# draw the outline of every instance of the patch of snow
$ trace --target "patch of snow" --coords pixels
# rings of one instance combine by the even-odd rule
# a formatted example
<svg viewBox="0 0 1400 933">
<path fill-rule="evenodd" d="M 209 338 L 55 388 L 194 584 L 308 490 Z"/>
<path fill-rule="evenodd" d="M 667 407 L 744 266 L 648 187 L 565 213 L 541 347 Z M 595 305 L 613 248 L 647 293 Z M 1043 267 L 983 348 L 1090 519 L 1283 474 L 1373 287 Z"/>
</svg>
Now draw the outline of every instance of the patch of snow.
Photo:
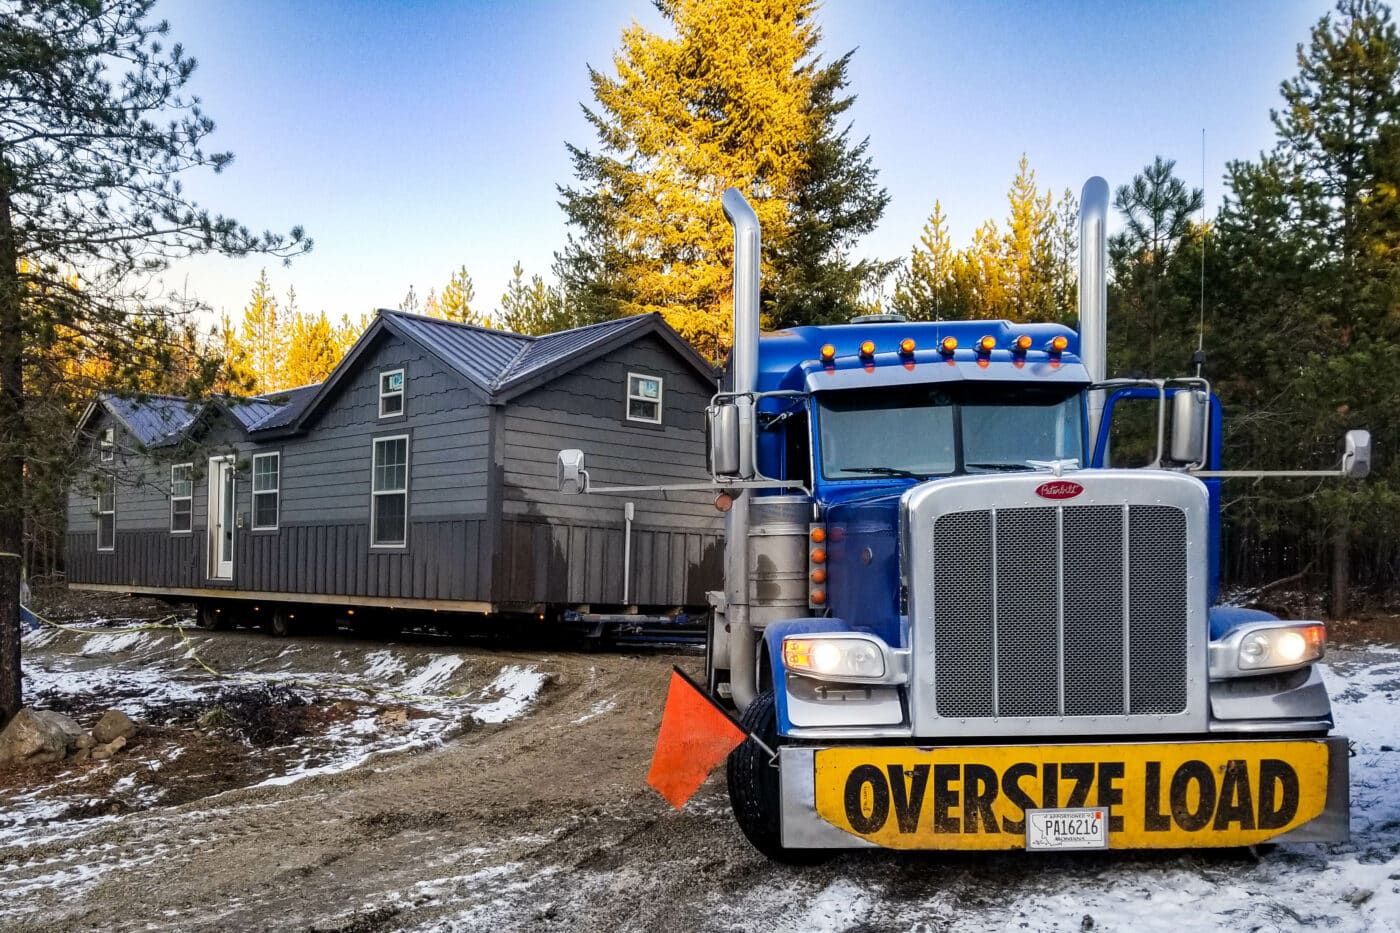
<svg viewBox="0 0 1400 933">
<path fill-rule="evenodd" d="M 529 707 L 547 680 L 547 675 L 537 670 L 534 666 L 508 665 L 502 668 L 500 674 L 482 690 L 483 696 L 496 694 L 498 698 L 473 710 L 473 718 L 482 723 L 502 723 L 518 717 Z"/>
<path fill-rule="evenodd" d="M 406 670 L 406 664 L 397 653 L 389 650 L 370 651 L 365 657 L 367 664 L 364 671 L 365 676 L 377 681 L 385 681 L 403 674 Z"/>
<path fill-rule="evenodd" d="M 412 677 L 402 683 L 395 692 L 412 695 L 428 695 L 440 689 L 464 662 L 460 656 L 453 654 L 436 657 Z"/>
<path fill-rule="evenodd" d="M 614 695 L 598 702 L 593 705 L 588 712 L 570 722 L 576 725 L 584 723 L 614 710 L 617 705 L 616 696 Z"/>
<path fill-rule="evenodd" d="M 152 640 L 162 641 L 162 637 L 149 632 L 125 632 L 110 634 L 98 634 L 88 638 L 81 651 L 82 655 L 86 657 L 103 654 L 112 654 L 130 651 L 147 645 Z"/>
</svg>

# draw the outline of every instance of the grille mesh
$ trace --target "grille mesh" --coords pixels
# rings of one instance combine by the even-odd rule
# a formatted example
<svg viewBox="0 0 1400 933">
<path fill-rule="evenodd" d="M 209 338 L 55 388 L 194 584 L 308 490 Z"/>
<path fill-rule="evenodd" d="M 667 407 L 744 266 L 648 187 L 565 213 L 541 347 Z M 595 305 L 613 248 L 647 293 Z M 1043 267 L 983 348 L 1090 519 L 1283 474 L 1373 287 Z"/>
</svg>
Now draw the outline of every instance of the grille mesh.
<svg viewBox="0 0 1400 933">
<path fill-rule="evenodd" d="M 1184 512 L 1172 506 L 1102 506 L 1096 505 L 957 512 L 940 516 L 934 524 L 934 585 L 935 697 L 938 716 L 959 718 L 1154 715 L 1180 713 L 1186 709 L 1187 652 L 1186 525 Z"/>
</svg>

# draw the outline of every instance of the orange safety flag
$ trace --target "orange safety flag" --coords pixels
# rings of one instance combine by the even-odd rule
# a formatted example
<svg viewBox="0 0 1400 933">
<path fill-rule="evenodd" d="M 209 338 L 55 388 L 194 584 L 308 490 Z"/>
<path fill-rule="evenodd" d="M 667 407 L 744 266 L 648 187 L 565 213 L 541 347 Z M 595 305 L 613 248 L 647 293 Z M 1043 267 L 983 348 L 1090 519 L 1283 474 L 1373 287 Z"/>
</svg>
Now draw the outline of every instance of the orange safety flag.
<svg viewBox="0 0 1400 933">
<path fill-rule="evenodd" d="M 713 769 L 744 741 L 747 735 L 708 695 L 677 669 L 673 670 L 655 751 L 647 782 L 677 809 L 681 809 L 705 781 Z"/>
</svg>

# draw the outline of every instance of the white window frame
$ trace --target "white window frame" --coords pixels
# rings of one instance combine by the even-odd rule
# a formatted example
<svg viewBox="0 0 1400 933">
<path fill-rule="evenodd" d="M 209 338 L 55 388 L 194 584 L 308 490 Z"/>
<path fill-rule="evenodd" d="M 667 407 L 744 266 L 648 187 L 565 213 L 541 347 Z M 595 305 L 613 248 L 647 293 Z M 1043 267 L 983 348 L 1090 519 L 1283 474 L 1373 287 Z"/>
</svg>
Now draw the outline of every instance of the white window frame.
<svg viewBox="0 0 1400 933">
<path fill-rule="evenodd" d="M 192 534 L 193 528 L 193 486 L 194 476 L 193 463 L 184 463 L 171 465 L 170 506 L 170 533 L 179 535 Z M 184 529 L 176 529 L 175 524 L 175 506 L 177 502 L 186 502 L 190 505 L 187 513 L 189 520 L 189 527 Z M 177 495 L 175 491 L 176 475 L 176 470 L 189 470 L 189 475 L 187 481 L 189 491 L 184 495 Z"/>
<path fill-rule="evenodd" d="M 115 428 L 111 427 L 107 427 L 102 430 L 99 438 L 99 454 L 100 462 L 114 462 L 115 458 Z"/>
<path fill-rule="evenodd" d="M 115 550 L 116 536 L 116 502 L 117 482 L 115 474 L 102 474 L 102 482 L 109 488 L 112 507 L 108 510 L 104 510 L 102 506 L 102 491 L 98 492 L 97 515 L 97 551 L 102 552 L 111 552 Z M 102 542 L 102 518 L 107 515 L 111 516 L 111 540 L 105 547 Z"/>
<path fill-rule="evenodd" d="M 253 531 L 276 531 L 280 525 L 280 451 L 254 454 L 252 458 L 251 483 L 252 510 L 251 527 Z M 257 466 L 259 460 L 264 460 L 269 458 L 275 459 L 276 465 L 275 475 L 276 485 L 271 489 L 257 489 L 258 473 Z M 274 519 L 271 525 L 258 525 L 258 497 L 270 495 L 275 496 Z"/>
<path fill-rule="evenodd" d="M 371 450 L 370 548 L 375 549 L 406 549 L 409 523 L 409 483 L 411 452 L 411 440 L 408 434 L 373 437 Z M 379 444 L 402 440 L 404 444 L 404 485 L 402 489 L 378 490 L 374 488 L 376 471 L 378 467 L 376 455 Z M 402 495 L 404 503 L 403 540 L 396 542 L 378 542 L 377 537 L 377 503 L 379 496 Z"/>
<path fill-rule="evenodd" d="M 406 373 L 404 368 L 380 371 L 378 375 L 379 418 L 386 418 L 403 417 L 406 412 Z M 384 387 L 386 379 L 397 374 L 400 378 L 400 388 L 395 391 L 386 391 Z M 391 398 L 399 398 L 399 407 L 397 411 L 385 412 L 385 400 Z"/>
<path fill-rule="evenodd" d="M 626 420 L 642 423 L 661 425 L 663 420 L 664 379 L 660 376 L 642 373 L 628 372 L 627 377 L 626 389 L 625 412 Z M 639 394 L 634 394 L 632 388 L 634 379 L 654 380 L 657 384 L 658 390 L 655 399 Z M 656 415 L 654 419 L 635 416 L 632 412 L 631 404 L 634 400 L 656 405 Z"/>
</svg>

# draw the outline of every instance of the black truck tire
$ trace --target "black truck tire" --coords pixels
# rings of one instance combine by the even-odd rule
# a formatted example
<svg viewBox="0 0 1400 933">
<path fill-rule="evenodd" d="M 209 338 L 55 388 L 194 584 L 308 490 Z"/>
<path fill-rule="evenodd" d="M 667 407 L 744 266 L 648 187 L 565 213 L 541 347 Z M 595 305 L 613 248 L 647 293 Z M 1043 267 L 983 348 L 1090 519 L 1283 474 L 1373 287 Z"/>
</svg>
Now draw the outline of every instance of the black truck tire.
<svg viewBox="0 0 1400 933">
<path fill-rule="evenodd" d="M 774 862 L 797 865 L 816 864 L 830 858 L 831 852 L 819 849 L 796 849 L 784 847 L 781 840 L 779 771 L 769 760 L 769 755 L 751 739 L 746 739 L 727 759 L 727 781 L 731 807 L 737 823 L 750 843 L 761 853 Z M 774 750 L 779 746 L 774 697 L 771 691 L 759 694 L 741 716 L 740 723 L 749 732 L 758 736 Z"/>
<path fill-rule="evenodd" d="M 266 631 L 275 638 L 287 638 L 297 633 L 299 620 L 295 618 L 295 610 L 285 606 L 278 606 L 273 608 L 266 623 Z"/>
<path fill-rule="evenodd" d="M 233 621 L 226 610 L 218 604 L 210 601 L 203 601 L 199 603 L 196 619 L 197 626 L 202 629 L 210 631 L 232 629 Z"/>
</svg>

